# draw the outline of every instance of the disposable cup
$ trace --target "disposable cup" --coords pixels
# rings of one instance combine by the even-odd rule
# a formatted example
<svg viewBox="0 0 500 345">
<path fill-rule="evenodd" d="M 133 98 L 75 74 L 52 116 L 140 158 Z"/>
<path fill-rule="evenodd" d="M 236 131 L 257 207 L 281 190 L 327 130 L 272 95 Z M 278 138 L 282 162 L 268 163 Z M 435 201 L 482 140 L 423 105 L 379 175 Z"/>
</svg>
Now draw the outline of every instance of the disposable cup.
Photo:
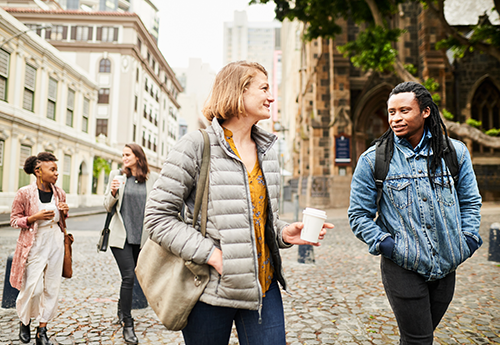
<svg viewBox="0 0 500 345">
<path fill-rule="evenodd" d="M 316 243 L 318 242 L 319 235 L 325 221 L 327 217 L 325 211 L 320 210 L 312 208 L 306 208 L 303 212 L 303 220 L 304 226 L 301 232 L 300 238 L 309 242 Z"/>
<path fill-rule="evenodd" d="M 126 176 L 124 175 L 118 175 L 114 177 L 114 179 L 119 181 L 120 183 L 120 187 L 124 185 L 126 180 Z"/>
</svg>

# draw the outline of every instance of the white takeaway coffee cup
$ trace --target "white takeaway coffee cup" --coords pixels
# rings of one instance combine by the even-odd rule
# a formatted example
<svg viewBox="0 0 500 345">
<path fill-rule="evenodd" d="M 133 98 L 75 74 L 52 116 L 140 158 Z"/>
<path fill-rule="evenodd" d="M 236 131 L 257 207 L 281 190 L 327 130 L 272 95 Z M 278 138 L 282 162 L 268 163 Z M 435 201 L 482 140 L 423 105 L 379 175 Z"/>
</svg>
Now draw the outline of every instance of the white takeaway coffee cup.
<svg viewBox="0 0 500 345">
<path fill-rule="evenodd" d="M 313 243 L 317 243 L 319 236 L 320 232 L 327 217 L 325 211 L 320 210 L 312 208 L 306 208 L 303 212 L 303 220 L 304 226 L 301 232 L 300 239 Z"/>
<path fill-rule="evenodd" d="M 118 175 L 114 177 L 114 179 L 119 181 L 120 185 L 120 187 L 124 185 L 126 181 L 126 175 Z"/>
</svg>

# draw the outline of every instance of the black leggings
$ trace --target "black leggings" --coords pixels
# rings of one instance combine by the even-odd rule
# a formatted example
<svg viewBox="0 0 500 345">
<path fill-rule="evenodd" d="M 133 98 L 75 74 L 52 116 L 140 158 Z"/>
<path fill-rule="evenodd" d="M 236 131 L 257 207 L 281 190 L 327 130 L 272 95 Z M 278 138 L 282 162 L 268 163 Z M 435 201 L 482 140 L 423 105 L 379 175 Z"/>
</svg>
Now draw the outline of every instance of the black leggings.
<svg viewBox="0 0 500 345">
<path fill-rule="evenodd" d="M 121 274 L 122 280 L 120 292 L 120 304 L 124 319 L 131 318 L 132 299 L 135 276 L 135 272 L 134 272 L 140 250 L 140 245 L 133 245 L 126 242 L 123 249 L 111 247 L 112 252 L 118 265 Z"/>
</svg>

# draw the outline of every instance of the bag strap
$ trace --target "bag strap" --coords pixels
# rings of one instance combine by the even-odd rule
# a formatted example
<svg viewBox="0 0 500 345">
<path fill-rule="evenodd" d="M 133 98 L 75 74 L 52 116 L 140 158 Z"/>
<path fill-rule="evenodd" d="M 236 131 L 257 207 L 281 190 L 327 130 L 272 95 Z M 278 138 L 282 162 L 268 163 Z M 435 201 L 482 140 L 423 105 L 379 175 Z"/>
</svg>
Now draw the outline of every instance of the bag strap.
<svg viewBox="0 0 500 345">
<path fill-rule="evenodd" d="M 107 213 L 106 221 L 105 222 L 104 227 L 105 229 L 109 229 L 109 226 L 112 218 L 116 211 L 116 204 L 117 206 L 116 202 L 113 206 L 111 211 Z"/>
<path fill-rule="evenodd" d="M 193 227 L 194 227 L 198 218 L 199 212 L 201 207 L 201 225 L 200 230 L 204 238 L 206 233 L 207 216 L 208 200 L 209 178 L 210 156 L 210 143 L 208 135 L 206 131 L 200 128 L 200 132 L 202 133 L 204 141 L 204 147 L 203 152 L 202 161 L 196 194 L 193 217 Z"/>
<path fill-rule="evenodd" d="M 445 138 L 445 142 L 449 144 L 450 145 L 446 145 L 446 147 L 444 150 L 444 158 L 446 165 L 448 168 L 453 178 L 455 186 L 456 187 L 458 183 L 459 177 L 459 167 L 457 155 L 455 148 L 453 144 L 453 143 Z"/>
<path fill-rule="evenodd" d="M 386 158 L 386 149 L 389 140 L 381 140 L 376 143 L 376 152 L 375 159 L 374 176 L 375 182 L 377 189 L 377 197 L 376 201 L 378 210 L 380 214 L 380 201 L 382 196 L 383 188 L 383 183 L 388 173 L 393 152 L 393 147 L 389 147 L 389 154 Z"/>
</svg>

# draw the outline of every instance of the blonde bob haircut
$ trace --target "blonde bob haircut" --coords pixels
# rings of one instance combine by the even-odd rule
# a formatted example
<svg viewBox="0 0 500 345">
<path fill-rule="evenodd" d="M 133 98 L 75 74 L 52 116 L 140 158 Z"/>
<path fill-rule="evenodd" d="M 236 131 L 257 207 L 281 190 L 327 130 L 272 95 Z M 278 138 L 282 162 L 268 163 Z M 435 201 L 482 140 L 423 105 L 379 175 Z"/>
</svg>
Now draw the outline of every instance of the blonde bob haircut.
<svg viewBox="0 0 500 345">
<path fill-rule="evenodd" d="M 267 72 L 263 66 L 255 62 L 239 61 L 227 64 L 217 75 L 209 97 L 206 102 L 202 111 L 204 116 L 211 122 L 214 117 L 220 120 L 228 119 L 233 117 L 246 116 L 243 101 L 243 94 L 250 84 L 256 75 L 260 72 L 268 76 Z"/>
</svg>

